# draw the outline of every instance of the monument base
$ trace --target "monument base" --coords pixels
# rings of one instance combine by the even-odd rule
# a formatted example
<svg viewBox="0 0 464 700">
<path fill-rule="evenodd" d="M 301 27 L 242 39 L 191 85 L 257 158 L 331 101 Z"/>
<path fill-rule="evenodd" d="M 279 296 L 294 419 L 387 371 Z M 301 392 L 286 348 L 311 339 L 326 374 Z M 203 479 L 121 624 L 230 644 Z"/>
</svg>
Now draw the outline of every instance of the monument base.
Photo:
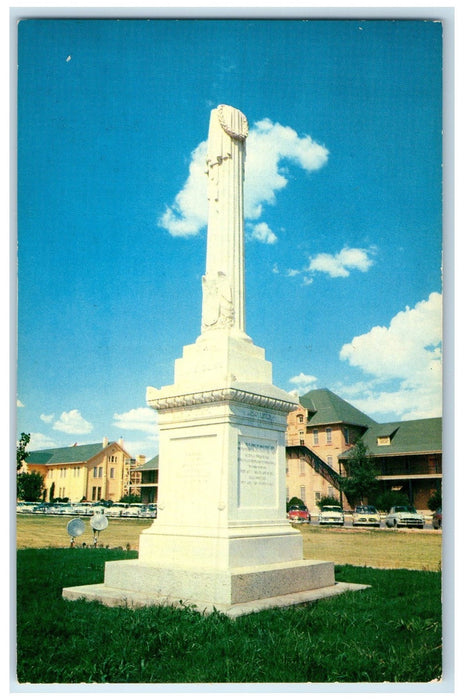
<svg viewBox="0 0 464 700">
<path fill-rule="evenodd" d="M 337 595 L 350 590 L 358 590 L 369 587 L 359 584 L 335 583 L 333 563 L 313 560 L 294 561 L 264 566 L 242 567 L 226 571 L 216 570 L 169 569 L 147 565 L 135 560 L 107 562 L 105 572 L 105 583 L 101 584 L 73 587 L 63 589 L 63 598 L 70 600 L 84 599 L 97 601 L 109 606 L 124 606 L 132 608 L 151 605 L 192 606 L 202 613 L 221 612 L 232 618 L 274 607 L 286 607 Z"/>
</svg>

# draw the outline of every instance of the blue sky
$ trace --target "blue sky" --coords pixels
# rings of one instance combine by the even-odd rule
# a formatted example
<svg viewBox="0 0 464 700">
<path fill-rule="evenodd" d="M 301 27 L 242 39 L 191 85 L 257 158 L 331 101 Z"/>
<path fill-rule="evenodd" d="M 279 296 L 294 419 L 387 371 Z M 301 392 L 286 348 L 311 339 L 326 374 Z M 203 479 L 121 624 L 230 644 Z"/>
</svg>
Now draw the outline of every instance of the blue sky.
<svg viewBox="0 0 464 700">
<path fill-rule="evenodd" d="M 32 433 L 31 449 L 122 438 L 131 453 L 157 454 L 156 414 L 145 405 L 145 387 L 172 384 L 175 360 L 200 334 L 201 278 L 205 268 L 206 210 L 202 164 L 210 110 L 224 102 L 245 112 L 250 123 L 246 171 L 246 331 L 273 364 L 274 383 L 289 392 L 328 387 L 379 421 L 441 416 L 441 292 L 442 288 L 441 161 L 441 25 L 435 22 L 371 20 L 58 20 L 26 20 L 19 25 L 18 118 L 18 325 L 17 430 Z"/>
</svg>

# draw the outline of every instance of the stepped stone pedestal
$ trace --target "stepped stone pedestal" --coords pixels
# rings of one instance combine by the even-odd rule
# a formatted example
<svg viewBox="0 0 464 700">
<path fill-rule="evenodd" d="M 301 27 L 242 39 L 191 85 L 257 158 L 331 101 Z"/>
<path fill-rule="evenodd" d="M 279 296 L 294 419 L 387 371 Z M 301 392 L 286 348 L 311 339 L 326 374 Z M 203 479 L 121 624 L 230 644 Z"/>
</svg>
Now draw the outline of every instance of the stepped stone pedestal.
<svg viewBox="0 0 464 700">
<path fill-rule="evenodd" d="M 354 584 L 335 584 L 333 562 L 303 559 L 302 535 L 287 521 L 285 503 L 285 432 L 287 412 L 295 407 L 294 399 L 271 383 L 271 365 L 264 358 L 264 352 L 249 340 L 228 334 L 203 334 L 194 345 L 185 347 L 183 357 L 176 362 L 176 383 L 160 390 L 148 388 L 147 402 L 158 411 L 160 432 L 159 488 L 158 518 L 140 536 L 138 560 L 107 562 L 103 584 L 63 589 L 66 599 L 88 598 L 112 605 L 136 606 L 157 604 L 192 605 L 202 612 L 217 610 L 235 616 L 269 607 L 286 606 L 361 588 Z"/>
<path fill-rule="evenodd" d="M 158 412 L 160 433 L 159 454 L 158 518 L 140 536 L 138 560 L 107 562 L 103 584 L 63 589 L 63 596 L 68 599 L 85 598 L 113 605 L 171 604 L 194 605 L 201 611 L 221 610 L 232 617 L 269 607 L 291 605 L 363 587 L 335 583 L 333 563 L 303 559 L 302 535 L 286 519 L 285 450 L 286 415 L 298 405 L 295 398 L 273 385 L 271 363 L 265 359 L 265 353 L 245 334 L 243 227 L 243 189 L 244 143 L 248 129 L 243 113 L 223 105 L 211 113 L 207 161 L 209 209 L 206 272 L 203 278 L 202 332 L 194 344 L 184 347 L 182 357 L 175 362 L 174 384 L 161 389 L 147 388 L 147 403 Z"/>
</svg>

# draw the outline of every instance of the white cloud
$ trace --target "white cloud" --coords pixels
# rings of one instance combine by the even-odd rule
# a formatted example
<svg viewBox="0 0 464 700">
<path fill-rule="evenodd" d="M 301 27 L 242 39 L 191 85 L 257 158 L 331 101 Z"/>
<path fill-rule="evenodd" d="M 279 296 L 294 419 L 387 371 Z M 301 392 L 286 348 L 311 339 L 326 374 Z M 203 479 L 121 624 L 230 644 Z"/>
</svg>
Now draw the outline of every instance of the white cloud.
<svg viewBox="0 0 464 700">
<path fill-rule="evenodd" d="M 47 415 L 45 414 L 41 414 L 40 417 L 40 419 L 44 422 L 48 424 L 52 422 L 54 418 L 54 414 Z"/>
<path fill-rule="evenodd" d="M 246 162 L 245 195 L 245 217 L 249 219 L 258 219 L 262 214 L 264 204 L 273 205 L 276 200 L 276 193 L 288 185 L 287 172 L 282 166 L 283 162 L 297 166 L 308 172 L 319 169 L 326 164 L 328 157 L 328 150 L 312 140 L 310 136 L 301 137 L 292 128 L 275 123 L 268 119 L 263 119 L 252 127 L 246 142 L 247 153 Z"/>
<path fill-rule="evenodd" d="M 176 196 L 172 206 L 168 206 L 159 221 L 159 225 L 164 228 L 173 236 L 187 237 L 198 234 L 201 229 L 207 224 L 207 181 L 205 172 L 206 166 L 207 141 L 201 143 L 192 153 L 189 169 L 189 175 L 182 190 Z"/>
<path fill-rule="evenodd" d="M 273 244 L 277 242 L 277 237 L 267 224 L 265 222 L 261 222 L 249 228 L 248 236 L 250 240 L 256 240 L 263 243 L 269 244 Z"/>
<path fill-rule="evenodd" d="M 327 162 L 328 152 L 326 148 L 316 143 L 308 136 L 300 136 L 291 128 L 265 119 L 251 126 L 246 143 L 246 175 L 244 185 L 244 193 L 245 219 L 250 220 L 260 219 L 265 205 L 273 205 L 276 200 L 276 193 L 288 185 L 287 171 L 282 164 L 295 165 L 308 172 L 319 169 Z M 207 223 L 208 204 L 207 199 L 207 181 L 205 170 L 207 140 L 198 145 L 191 155 L 188 177 L 182 189 L 176 196 L 172 205 L 166 208 L 158 223 L 173 236 L 196 236 Z M 273 235 L 258 239 L 265 243 L 274 243 Z"/>
<path fill-rule="evenodd" d="M 93 428 L 92 424 L 83 418 L 79 410 L 74 409 L 67 412 L 63 412 L 58 420 L 53 424 L 53 429 L 62 432 L 70 434 L 87 434 L 91 432 Z"/>
<path fill-rule="evenodd" d="M 321 253 L 310 259 L 310 263 L 307 272 L 320 272 L 328 274 L 331 278 L 338 277 L 348 277 L 351 270 L 357 270 L 365 273 L 372 265 L 373 261 L 369 256 L 370 251 L 358 248 L 351 248 L 345 247 L 338 253 L 334 255 L 326 253 Z"/>
<path fill-rule="evenodd" d="M 113 417 L 115 426 L 124 430 L 133 430 L 146 432 L 152 434 L 155 430 L 157 426 L 157 415 L 155 411 L 148 407 L 139 407 L 120 414 L 115 413 Z"/>
<path fill-rule="evenodd" d="M 56 441 L 52 438 L 41 433 L 31 432 L 30 435 L 31 438 L 27 448 L 28 451 L 32 451 L 37 450 L 58 447 Z"/>
<path fill-rule="evenodd" d="M 303 395 L 309 391 L 315 389 L 316 387 L 317 378 L 314 376 L 301 373 L 300 374 L 289 379 L 289 383 L 294 385 L 295 387 L 294 391 L 298 396 Z"/>
<path fill-rule="evenodd" d="M 408 307 L 394 316 L 388 327 L 376 326 L 367 333 L 356 337 L 349 343 L 344 345 L 340 352 L 340 358 L 349 362 L 351 366 L 357 367 L 373 377 L 374 381 L 368 385 L 359 388 L 356 404 L 359 408 L 367 413 L 379 413 L 392 412 L 404 419 L 422 418 L 441 415 L 442 407 L 442 295 L 435 292 L 426 300 L 420 302 L 412 309 Z M 383 389 L 379 385 L 383 382 L 392 382 L 396 386 Z"/>
</svg>

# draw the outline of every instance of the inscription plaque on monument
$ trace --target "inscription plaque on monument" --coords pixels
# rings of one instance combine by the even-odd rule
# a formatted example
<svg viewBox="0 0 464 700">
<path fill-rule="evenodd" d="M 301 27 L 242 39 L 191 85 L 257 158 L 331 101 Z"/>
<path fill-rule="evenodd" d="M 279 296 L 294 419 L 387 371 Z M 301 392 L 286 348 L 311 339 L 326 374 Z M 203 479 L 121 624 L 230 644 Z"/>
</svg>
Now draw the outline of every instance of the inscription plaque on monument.
<svg viewBox="0 0 464 700">
<path fill-rule="evenodd" d="M 239 468 L 238 499 L 238 507 L 252 507 L 258 509 L 262 507 L 276 507 L 277 503 L 277 446 L 275 442 L 268 442 L 254 438 L 248 438 L 240 437 L 238 445 L 238 464 Z"/>
</svg>

